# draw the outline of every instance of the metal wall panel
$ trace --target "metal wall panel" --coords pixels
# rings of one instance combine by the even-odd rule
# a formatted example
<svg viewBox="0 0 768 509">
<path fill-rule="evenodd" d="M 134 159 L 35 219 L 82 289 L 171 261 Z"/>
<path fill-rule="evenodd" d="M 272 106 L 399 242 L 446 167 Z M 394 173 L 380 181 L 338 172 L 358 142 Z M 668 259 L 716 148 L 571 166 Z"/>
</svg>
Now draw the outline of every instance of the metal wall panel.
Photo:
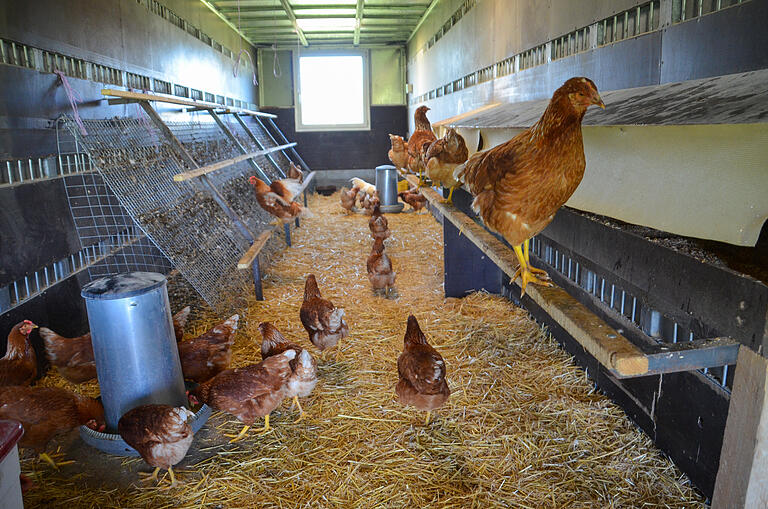
<svg viewBox="0 0 768 509">
<path fill-rule="evenodd" d="M 65 257 L 81 248 L 75 231 L 61 178 L 40 182 L 34 185 L 24 184 L 0 188 L 0 286 L 22 277 L 29 272 Z"/>
<path fill-rule="evenodd" d="M 663 35 L 661 78 L 662 83 L 683 81 L 698 78 L 743 72 L 768 67 L 768 31 L 765 26 L 768 21 L 768 0 L 754 0 L 723 11 L 671 26 L 665 29 Z"/>
</svg>

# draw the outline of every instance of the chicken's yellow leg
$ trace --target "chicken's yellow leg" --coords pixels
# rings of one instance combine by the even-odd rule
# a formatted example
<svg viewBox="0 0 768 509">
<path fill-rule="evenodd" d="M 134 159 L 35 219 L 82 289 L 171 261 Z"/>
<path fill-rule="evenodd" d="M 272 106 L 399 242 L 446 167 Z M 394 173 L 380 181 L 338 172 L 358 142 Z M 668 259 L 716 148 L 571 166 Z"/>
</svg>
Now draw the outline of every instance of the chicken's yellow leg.
<svg viewBox="0 0 768 509">
<path fill-rule="evenodd" d="M 169 466 L 168 472 L 171 480 L 171 486 L 175 486 L 177 483 L 177 482 L 175 478 L 173 470 L 172 471 L 172 466 Z"/>
<path fill-rule="evenodd" d="M 224 435 L 228 437 L 234 437 L 229 442 L 229 443 L 233 443 L 238 441 L 242 439 L 246 434 L 250 427 L 249 425 L 245 425 L 238 435 Z"/>
<path fill-rule="evenodd" d="M 302 408 L 299 401 L 298 396 L 294 396 L 293 399 L 294 402 L 298 408 L 300 413 L 300 415 L 298 419 L 294 421 L 294 423 L 298 423 L 299 422 L 304 418 L 305 414 L 305 413 Z"/>
<path fill-rule="evenodd" d="M 513 247 L 515 253 L 518 259 L 520 266 L 515 273 L 511 281 L 517 280 L 518 274 L 521 278 L 521 299 L 525 294 L 525 290 L 528 283 L 539 284 L 545 286 L 552 286 L 552 283 L 546 280 L 540 279 L 534 275 L 527 263 L 525 257 L 521 244 Z"/>
<path fill-rule="evenodd" d="M 157 481 L 158 479 L 158 475 L 160 468 L 158 467 L 157 466 L 151 475 L 144 473 L 140 473 L 140 476 L 147 475 L 147 478 L 141 480 L 144 482 L 151 481 Z"/>
<path fill-rule="evenodd" d="M 451 186 L 449 190 L 449 196 L 445 199 L 441 200 L 441 203 L 453 205 L 452 198 L 453 193 L 457 186 Z"/>
<path fill-rule="evenodd" d="M 338 340 L 336 347 L 336 353 L 335 358 L 336 362 L 338 362 L 340 358 L 341 348 L 341 339 Z"/>
<path fill-rule="evenodd" d="M 540 274 L 544 276 L 548 279 L 550 279 L 546 271 L 542 269 L 534 268 L 536 267 L 531 266 L 529 255 L 529 247 L 530 239 L 526 239 L 523 244 L 524 250 L 524 255 L 528 269 L 531 272 L 535 274 Z"/>
<path fill-rule="evenodd" d="M 39 459 L 40 459 L 48 463 L 54 468 L 58 469 L 58 466 L 54 461 L 48 454 L 44 452 L 39 455 Z"/>
<path fill-rule="evenodd" d="M 260 430 L 258 431 L 261 433 L 266 433 L 270 430 L 269 419 L 269 415 L 268 413 L 265 417 L 265 423 L 264 427 Z"/>
<path fill-rule="evenodd" d="M 431 414 L 431 411 L 427 411 L 427 413 L 425 421 L 425 425 L 426 427 L 429 423 Z"/>
</svg>

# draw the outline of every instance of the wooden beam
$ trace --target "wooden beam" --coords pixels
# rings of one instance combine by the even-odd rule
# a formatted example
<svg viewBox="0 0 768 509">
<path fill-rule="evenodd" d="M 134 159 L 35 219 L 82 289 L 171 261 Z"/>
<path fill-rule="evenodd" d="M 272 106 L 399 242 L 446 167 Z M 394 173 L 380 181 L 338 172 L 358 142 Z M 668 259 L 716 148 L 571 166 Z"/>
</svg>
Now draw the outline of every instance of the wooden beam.
<svg viewBox="0 0 768 509">
<path fill-rule="evenodd" d="M 296 145 L 296 142 L 288 144 L 252 152 L 198 168 L 174 175 L 173 180 L 179 182 L 189 180 L 218 170 L 257 156 L 264 155 L 290 148 Z"/>
<path fill-rule="evenodd" d="M 298 24 L 298 22 L 292 8 L 287 0 L 280 0 L 280 2 L 283 7 L 295 30 L 300 41 L 303 46 L 308 46 L 309 44 L 305 35 L 303 31 Z"/>
<path fill-rule="evenodd" d="M 363 8 L 364 0 L 357 0 L 355 19 L 355 26 L 354 37 L 353 42 L 354 46 L 358 46 L 360 39 L 360 33 L 362 21 L 363 13 Z"/>
<path fill-rule="evenodd" d="M 229 112 L 234 112 L 269 118 L 277 118 L 276 115 L 263 112 L 240 108 L 225 106 L 219 104 L 180 98 L 171 96 L 143 93 L 126 91 L 111 89 L 101 89 L 101 95 L 139 101 L 154 101 L 180 105 L 189 107 L 206 109 L 208 110 L 223 109 Z"/>
<path fill-rule="evenodd" d="M 275 230 L 274 228 L 269 228 L 260 234 L 255 240 L 251 246 L 241 258 L 238 262 L 237 267 L 239 269 L 249 269 L 258 255 L 265 245 Z"/>
<path fill-rule="evenodd" d="M 432 11 L 438 4 L 439 0 L 432 0 L 432 1 L 419 20 L 417 24 L 411 32 L 407 40 L 406 39 L 406 44 L 409 43 L 419 29 Z"/>
<path fill-rule="evenodd" d="M 718 508 L 748 509 L 768 506 L 768 359 L 742 345 L 739 351 L 720 460 L 711 507 Z"/>
<path fill-rule="evenodd" d="M 252 40 L 248 37 L 237 27 L 221 12 L 210 2 L 206 0 L 199 0 L 218 17 L 244 39 L 252 45 L 254 44 Z"/>
<path fill-rule="evenodd" d="M 561 288 L 529 285 L 525 293 L 556 321 L 604 366 L 620 377 L 641 376 L 649 371 L 648 357 L 636 346 Z M 453 206 L 442 203 L 443 198 L 431 188 L 421 188 L 421 192 L 442 215 L 453 224 L 508 276 L 512 277 L 519 266 L 514 252 L 466 215 L 456 210 Z M 419 182 L 415 176 L 409 175 L 405 178 L 414 186 Z"/>
</svg>

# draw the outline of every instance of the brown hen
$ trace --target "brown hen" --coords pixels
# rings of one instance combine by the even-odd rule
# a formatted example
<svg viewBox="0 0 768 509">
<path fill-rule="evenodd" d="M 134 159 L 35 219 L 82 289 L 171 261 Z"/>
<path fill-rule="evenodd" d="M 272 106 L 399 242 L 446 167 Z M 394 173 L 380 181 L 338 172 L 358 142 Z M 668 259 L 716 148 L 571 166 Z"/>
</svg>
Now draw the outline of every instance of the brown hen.
<svg viewBox="0 0 768 509">
<path fill-rule="evenodd" d="M 24 320 L 13 327 L 7 337 L 6 353 L 0 360 L 0 386 L 17 385 L 29 385 L 37 375 L 37 357 L 28 336 L 38 326 L 28 320 Z"/>
<path fill-rule="evenodd" d="M 374 239 L 380 238 L 383 240 L 389 237 L 390 233 L 388 226 L 388 220 L 381 213 L 380 206 L 377 202 L 374 206 L 371 217 L 368 223 L 371 234 Z"/>
<path fill-rule="evenodd" d="M 402 136 L 390 134 L 389 135 L 391 143 L 391 148 L 388 152 L 388 156 L 390 160 L 396 168 L 399 173 L 404 174 L 404 168 L 407 168 L 409 156 L 408 155 L 408 150 L 405 142 Z"/>
<path fill-rule="evenodd" d="M 390 259 L 384 252 L 384 247 L 383 240 L 379 238 L 374 241 L 371 253 L 367 260 L 367 273 L 375 294 L 383 290 L 386 297 L 389 297 L 391 289 L 393 291 L 396 276 Z"/>
<path fill-rule="evenodd" d="M 425 144 L 429 144 L 435 141 L 436 137 L 433 131 L 430 123 L 426 116 L 426 112 L 430 109 L 425 106 L 420 106 L 414 113 L 415 130 L 411 135 L 408 141 L 407 149 L 408 153 L 408 163 L 407 165 L 411 172 L 419 174 L 419 186 L 422 186 L 422 173 L 425 168 L 425 163 L 422 158 L 422 151 Z"/>
<path fill-rule="evenodd" d="M 425 425 L 429 424 L 431 412 L 445 403 L 451 394 L 445 378 L 446 374 L 445 362 L 442 357 L 427 341 L 414 316 L 410 315 L 407 322 L 407 328 L 404 339 L 404 350 L 397 360 L 399 380 L 395 390 L 401 404 L 427 411 Z"/>
<path fill-rule="evenodd" d="M 292 201 L 298 188 L 292 182 L 284 180 L 275 180 L 269 185 L 255 176 L 251 176 L 249 182 L 253 185 L 257 200 L 259 204 L 263 209 L 276 218 L 276 223 L 286 223 L 298 217 L 304 217 L 310 215 L 309 211 L 296 202 Z"/>
<path fill-rule="evenodd" d="M 318 348 L 321 352 L 328 348 L 337 346 L 336 356 L 338 360 L 340 350 L 340 341 L 348 335 L 348 327 L 344 319 L 344 309 L 335 307 L 330 300 L 323 299 L 314 274 L 309 274 L 306 279 L 304 296 L 302 305 L 300 309 L 300 319 L 309 337 L 310 342 Z"/>
<path fill-rule="evenodd" d="M 300 184 L 303 183 L 304 175 L 302 171 L 299 166 L 290 161 L 288 174 L 288 178 L 295 180 Z"/>
<path fill-rule="evenodd" d="M 177 342 L 182 341 L 184 334 L 184 330 L 186 326 L 191 310 L 190 306 L 186 306 L 177 313 L 173 315 L 172 319 L 174 331 Z"/>
<path fill-rule="evenodd" d="M 415 212 L 417 212 L 426 206 L 427 198 L 415 187 L 399 193 L 397 194 L 402 200 L 410 205 Z"/>
<path fill-rule="evenodd" d="M 124 414 L 118 422 L 118 432 L 128 445 L 134 448 L 147 463 L 156 468 L 149 480 L 157 481 L 157 476 L 160 468 L 168 470 L 172 486 L 177 483 L 171 466 L 180 462 L 185 456 L 195 436 L 187 420 L 195 414 L 184 407 L 173 407 L 168 405 L 150 404 L 134 408 Z"/>
<path fill-rule="evenodd" d="M 198 382 L 203 382 L 213 377 L 222 371 L 228 368 L 231 361 L 235 333 L 238 327 L 239 315 L 236 314 L 197 337 L 178 343 L 179 355 L 184 378 Z"/>
<path fill-rule="evenodd" d="M 194 405 L 205 403 L 214 409 L 233 415 L 246 425 L 230 442 L 235 442 L 243 438 L 256 419 L 264 417 L 265 425 L 261 432 L 269 431 L 269 415 L 285 398 L 288 380 L 292 373 L 290 361 L 296 358 L 296 351 L 288 350 L 280 354 L 269 357 L 260 363 L 224 371 L 190 391 L 190 402 Z"/>
<path fill-rule="evenodd" d="M 40 327 L 39 332 L 40 336 L 44 339 L 46 355 L 49 361 L 64 378 L 74 383 L 81 383 L 96 378 L 97 373 L 91 337 L 90 333 L 72 338 L 66 338 L 45 327 Z"/>
<path fill-rule="evenodd" d="M 454 169 L 460 164 L 468 160 L 468 150 L 465 141 L 461 135 L 456 132 L 454 128 L 449 128 L 445 135 L 431 144 L 425 156 L 427 176 L 436 184 L 450 189 L 448 198 L 443 203 L 452 203 L 452 195 L 455 189 L 459 184 L 453 176 Z"/>
<path fill-rule="evenodd" d="M 97 372 L 92 344 L 91 334 L 87 333 L 81 336 L 70 338 L 62 336 L 47 327 L 40 327 L 39 334 L 44 340 L 46 355 L 49 361 L 64 378 L 74 383 L 81 383 L 97 377 Z M 191 308 L 187 306 L 173 316 L 173 323 L 176 340 L 180 341 L 183 336 L 185 327 Z"/>
<path fill-rule="evenodd" d="M 352 210 L 356 203 L 358 194 L 360 189 L 356 187 L 352 187 L 354 188 L 347 190 L 346 188 L 342 188 L 340 195 L 340 201 L 342 208 L 344 208 L 348 215 Z"/>
<path fill-rule="evenodd" d="M 305 415 L 298 398 L 309 396 L 318 382 L 316 362 L 308 351 L 288 341 L 271 322 L 263 322 L 258 326 L 263 338 L 261 349 L 262 360 L 292 349 L 298 353 L 297 357 L 290 361 L 290 365 L 292 372 L 288 381 L 285 398 L 292 398 L 300 413 L 299 417 L 294 423 L 301 421 Z"/>
<path fill-rule="evenodd" d="M 476 153 L 463 165 L 458 166 L 455 171 L 456 179 L 465 184 L 474 198 L 472 206 L 489 229 L 502 235 L 514 248 L 520 267 L 513 280 L 521 274 L 522 296 L 528 283 L 551 285 L 549 281 L 535 275 L 546 277 L 546 272 L 532 267 L 529 258 L 529 239 L 544 229 L 552 220 L 557 211 L 575 191 L 583 176 L 585 167 L 581 123 L 588 106 L 595 105 L 605 107 L 593 82 L 586 78 L 570 78 L 556 91 L 540 119 L 532 126 L 505 143 L 483 152 Z"/>
<path fill-rule="evenodd" d="M 42 459 L 56 467 L 55 463 L 44 451 L 47 444 L 55 435 L 66 432 L 80 425 L 85 425 L 97 431 L 103 431 L 105 427 L 104 411 L 100 401 L 56 387 L 33 387 L 9 386 L 0 388 L 0 419 L 11 419 L 20 422 L 24 428 L 24 434 L 20 442 L 21 446 L 35 449 Z"/>
</svg>

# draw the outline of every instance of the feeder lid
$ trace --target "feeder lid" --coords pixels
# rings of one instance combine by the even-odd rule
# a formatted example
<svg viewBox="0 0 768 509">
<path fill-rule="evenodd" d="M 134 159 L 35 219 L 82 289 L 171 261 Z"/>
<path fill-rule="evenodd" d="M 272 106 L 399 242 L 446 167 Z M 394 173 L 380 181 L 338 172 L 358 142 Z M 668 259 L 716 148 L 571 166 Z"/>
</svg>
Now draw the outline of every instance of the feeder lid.
<svg viewBox="0 0 768 509">
<path fill-rule="evenodd" d="M 381 166 L 377 166 L 376 169 L 378 171 L 395 170 L 396 168 L 395 166 L 391 165 L 379 165 Z"/>
<path fill-rule="evenodd" d="M 0 463 L 4 460 L 7 455 L 17 443 L 22 436 L 24 431 L 22 426 L 19 422 L 11 420 L 0 420 Z"/>
<path fill-rule="evenodd" d="M 81 293 L 82 297 L 88 299 L 106 300 L 127 298 L 143 294 L 160 287 L 165 284 L 166 280 L 165 276 L 159 273 L 149 272 L 131 272 L 109 276 L 90 282 L 83 287 Z"/>
</svg>

